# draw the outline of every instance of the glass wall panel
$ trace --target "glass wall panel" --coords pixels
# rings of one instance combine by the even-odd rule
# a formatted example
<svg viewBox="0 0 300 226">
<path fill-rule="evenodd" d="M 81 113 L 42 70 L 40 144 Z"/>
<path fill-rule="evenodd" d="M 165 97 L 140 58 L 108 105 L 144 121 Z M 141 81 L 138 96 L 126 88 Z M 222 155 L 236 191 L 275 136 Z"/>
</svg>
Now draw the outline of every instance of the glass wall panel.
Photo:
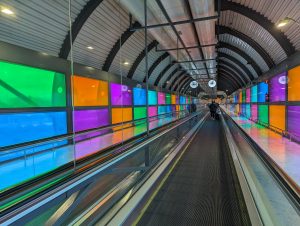
<svg viewBox="0 0 300 226">
<path fill-rule="evenodd" d="M 166 103 L 167 104 L 171 104 L 171 94 L 167 93 L 165 94 L 166 100 L 165 104 Z"/>
<path fill-rule="evenodd" d="M 246 90 L 246 102 L 249 103 L 251 102 L 251 90 L 252 89 L 248 88 Z"/>
<path fill-rule="evenodd" d="M 246 116 L 247 118 L 251 118 L 251 108 L 250 104 L 246 104 Z"/>
<path fill-rule="evenodd" d="M 146 90 L 144 89 L 135 87 L 134 89 L 133 87 L 133 97 L 134 105 L 146 105 Z"/>
<path fill-rule="evenodd" d="M 65 134 L 67 133 L 66 118 L 66 112 L 29 112 L 24 113 L 16 113 L 0 114 L 0 147 L 18 144 L 37 140 Z"/>
<path fill-rule="evenodd" d="M 251 102 L 257 102 L 257 91 L 258 93 L 257 85 L 253 86 L 251 88 Z"/>
<path fill-rule="evenodd" d="M 258 105 L 258 118 L 260 122 L 267 124 L 269 123 L 268 114 L 269 114 L 268 112 L 269 110 L 268 105 Z"/>
<path fill-rule="evenodd" d="M 161 92 L 158 92 L 158 104 L 161 105 L 165 104 L 166 102 L 165 93 Z"/>
<path fill-rule="evenodd" d="M 66 93 L 65 74 L 59 73 L 53 71 L 45 70 L 27 66 L 5 62 L 0 62 L 0 108 L 16 108 L 39 107 L 62 107 L 66 106 Z"/>
<path fill-rule="evenodd" d="M 172 94 L 171 97 L 171 104 L 176 104 L 176 95 Z"/>
<path fill-rule="evenodd" d="M 150 106 L 148 109 L 149 118 L 150 117 L 152 117 L 157 115 L 157 107 L 155 106 Z"/>
<path fill-rule="evenodd" d="M 95 109 L 91 110 L 75 110 L 74 113 L 74 131 L 76 132 L 91 129 L 109 125 L 109 110 L 107 109 L 99 109 L 93 110 Z"/>
<path fill-rule="evenodd" d="M 158 115 L 165 114 L 167 109 L 166 110 L 166 106 L 158 106 Z"/>
<path fill-rule="evenodd" d="M 132 108 L 112 108 L 112 116 L 111 114 L 112 120 L 112 124 L 114 124 L 124 122 L 132 121 Z"/>
<path fill-rule="evenodd" d="M 108 104 L 108 82 L 100 80 L 93 79 L 85 77 L 77 76 L 72 76 L 73 80 L 73 88 L 74 102 L 74 106 L 107 106 Z"/>
<path fill-rule="evenodd" d="M 148 93 L 148 104 L 151 105 L 157 105 L 157 92 L 152 90 L 149 90 Z"/>
<path fill-rule="evenodd" d="M 145 118 L 147 117 L 146 107 L 134 107 L 134 120 Z"/>
<path fill-rule="evenodd" d="M 132 105 L 132 92 L 127 85 L 124 85 L 113 83 L 110 84 L 110 88 L 111 102 L 112 106 L 128 106 Z"/>
<path fill-rule="evenodd" d="M 269 99 L 267 99 L 268 95 L 268 84 L 264 82 L 260 83 L 258 85 L 258 94 L 257 99 L 258 97 L 258 102 L 265 102 Z"/>
<path fill-rule="evenodd" d="M 286 83 L 287 79 L 286 76 L 286 72 L 284 72 L 270 79 L 269 86 L 269 96 L 270 102 L 286 101 Z"/>
<path fill-rule="evenodd" d="M 300 101 L 300 66 L 298 66 L 288 71 L 288 101 Z"/>
<path fill-rule="evenodd" d="M 279 129 L 284 130 L 285 130 L 285 106 L 281 105 L 271 105 L 269 106 L 270 116 L 270 125 Z"/>
<path fill-rule="evenodd" d="M 258 119 L 257 104 L 252 104 L 251 107 L 251 116 L 252 120 L 257 121 Z"/>
<path fill-rule="evenodd" d="M 300 106 L 289 106 L 287 107 L 288 117 L 288 131 L 291 133 L 296 135 L 295 139 L 296 138 L 299 142 L 300 140 Z"/>
</svg>

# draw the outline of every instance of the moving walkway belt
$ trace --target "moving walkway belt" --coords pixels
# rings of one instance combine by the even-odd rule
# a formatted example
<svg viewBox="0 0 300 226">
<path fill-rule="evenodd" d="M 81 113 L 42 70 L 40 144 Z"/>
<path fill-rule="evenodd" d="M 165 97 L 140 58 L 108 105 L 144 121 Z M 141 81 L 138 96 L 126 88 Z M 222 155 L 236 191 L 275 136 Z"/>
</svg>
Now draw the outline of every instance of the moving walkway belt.
<svg viewBox="0 0 300 226">
<path fill-rule="evenodd" d="M 203 125 L 198 131 L 190 145 L 164 183 L 153 198 L 149 200 L 147 206 L 135 223 L 139 225 L 236 225 L 251 225 L 249 217 L 247 213 L 246 207 L 232 163 L 231 157 L 229 152 L 220 121 L 215 121 L 208 118 Z"/>
</svg>

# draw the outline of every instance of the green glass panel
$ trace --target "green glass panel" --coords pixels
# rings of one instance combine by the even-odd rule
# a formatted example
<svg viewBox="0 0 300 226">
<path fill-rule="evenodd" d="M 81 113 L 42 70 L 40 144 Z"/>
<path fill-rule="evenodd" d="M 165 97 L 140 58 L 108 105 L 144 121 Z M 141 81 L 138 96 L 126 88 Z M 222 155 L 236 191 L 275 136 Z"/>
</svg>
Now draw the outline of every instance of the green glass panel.
<svg viewBox="0 0 300 226">
<path fill-rule="evenodd" d="M 146 112 L 146 107 L 135 107 L 134 110 L 134 120 L 141 119 L 141 118 L 145 118 L 147 117 Z"/>
<path fill-rule="evenodd" d="M 0 62 L 0 108 L 16 108 L 39 107 L 61 107 L 66 106 L 66 91 L 65 78 L 64 74 L 46 70 L 10 63 L 4 62 Z"/>
<path fill-rule="evenodd" d="M 166 99 L 166 104 L 171 104 L 171 94 L 166 93 L 165 97 Z"/>
<path fill-rule="evenodd" d="M 242 102 L 245 103 L 246 101 L 246 90 L 243 90 L 242 93 Z"/>
<path fill-rule="evenodd" d="M 268 105 L 258 105 L 258 113 L 259 121 L 260 121 L 267 124 L 269 123 L 268 114 L 269 116 L 268 110 L 269 112 Z"/>
</svg>

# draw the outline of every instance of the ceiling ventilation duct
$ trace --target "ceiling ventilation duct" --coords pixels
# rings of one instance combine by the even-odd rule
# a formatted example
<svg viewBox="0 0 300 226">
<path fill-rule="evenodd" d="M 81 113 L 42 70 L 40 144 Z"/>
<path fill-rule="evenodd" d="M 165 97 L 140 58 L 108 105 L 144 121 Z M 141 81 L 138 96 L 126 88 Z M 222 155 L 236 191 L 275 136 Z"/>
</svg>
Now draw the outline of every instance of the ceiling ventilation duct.
<svg viewBox="0 0 300 226">
<path fill-rule="evenodd" d="M 181 63 L 181 65 L 192 77 L 198 81 L 202 89 L 209 93 L 216 93 L 216 88 L 211 89 L 208 85 L 208 81 L 212 78 L 216 78 L 216 60 L 202 61 L 205 59 L 215 59 L 216 55 L 215 46 L 191 48 L 183 48 L 186 47 L 193 47 L 201 45 L 208 45 L 216 43 L 215 32 L 215 20 L 210 20 L 200 21 L 192 23 L 188 23 L 171 26 L 164 26 L 147 30 L 159 43 L 161 49 L 173 49 L 179 47 L 180 50 L 170 50 L 168 51 L 178 62 L 187 61 L 186 63 Z M 172 22 L 188 20 L 211 16 L 215 16 L 214 5 L 214 1 L 208 0 L 147 0 L 147 26 L 156 24 L 169 23 L 167 16 Z M 120 3 L 144 26 L 144 0 L 120 0 Z"/>
</svg>

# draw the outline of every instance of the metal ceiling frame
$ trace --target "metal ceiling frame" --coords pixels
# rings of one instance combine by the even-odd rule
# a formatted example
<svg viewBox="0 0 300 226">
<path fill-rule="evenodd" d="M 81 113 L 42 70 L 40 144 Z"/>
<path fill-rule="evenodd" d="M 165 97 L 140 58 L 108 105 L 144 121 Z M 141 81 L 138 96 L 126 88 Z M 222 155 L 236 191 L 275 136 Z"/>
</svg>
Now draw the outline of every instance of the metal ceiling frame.
<svg viewBox="0 0 300 226">
<path fill-rule="evenodd" d="M 220 34 L 228 34 L 238 38 L 246 43 L 254 49 L 262 58 L 268 66 L 270 68 L 274 67 L 275 66 L 275 62 L 274 61 L 271 57 L 265 50 L 265 49 L 261 47 L 258 43 L 248 36 L 238 31 L 237 31 L 225 26 L 219 26 L 219 30 Z"/>
<path fill-rule="evenodd" d="M 166 51 L 163 55 L 159 56 L 155 62 L 153 63 L 149 69 L 148 74 L 148 79 L 150 78 L 153 72 L 158 65 L 168 57 L 171 55 L 167 52 Z M 143 80 L 143 82 L 146 82 L 146 75 Z"/>
<path fill-rule="evenodd" d="M 229 10 L 240 14 L 246 17 L 260 25 L 264 29 L 269 32 L 282 48 L 285 52 L 288 57 L 294 53 L 295 53 L 295 48 L 291 43 L 287 37 L 278 29 L 274 29 L 274 25 L 268 18 L 252 9 L 238 3 L 226 0 L 222 0 L 221 5 L 221 11 L 224 11 Z"/>
<path fill-rule="evenodd" d="M 217 81 L 218 86 L 218 90 L 221 90 L 226 91 L 226 89 L 231 93 L 232 92 L 236 90 L 237 89 L 233 86 L 232 85 L 231 83 L 225 82 L 227 81 L 224 77 L 220 77 L 219 79 L 218 77 L 218 83 Z M 224 87 L 225 89 L 223 89 Z"/>
<path fill-rule="evenodd" d="M 218 44 L 216 43 L 212 44 L 211 44 L 196 46 L 192 46 L 186 47 L 186 49 L 190 49 L 199 48 L 208 47 L 215 46 Z M 180 50 L 184 50 L 184 48 L 182 47 L 173 48 L 165 49 L 158 49 L 156 46 L 156 50 L 157 52 L 166 51 L 171 51 Z"/>
<path fill-rule="evenodd" d="M 215 60 L 217 59 L 196 59 L 198 60 L 189 61 L 191 60 L 183 61 L 174 61 L 173 64 L 183 63 L 198 62 L 203 62 Z"/>
<path fill-rule="evenodd" d="M 219 62 L 220 66 L 221 64 L 226 66 L 229 70 L 233 71 L 238 77 L 242 81 L 243 85 L 247 85 L 248 82 L 242 74 L 241 70 L 239 69 L 231 63 L 220 59 Z"/>
<path fill-rule="evenodd" d="M 154 83 L 154 86 L 157 86 L 158 85 L 160 81 L 168 70 L 174 65 L 172 64 L 168 64 L 160 73 L 158 77 L 156 79 Z"/>
<path fill-rule="evenodd" d="M 230 75 L 237 81 L 238 81 L 238 83 L 241 87 L 246 85 L 244 80 L 241 79 L 241 78 L 235 70 L 231 68 L 231 64 L 223 64 L 221 63 L 219 68 L 219 72 L 224 71 Z M 236 76 L 233 76 L 234 75 Z"/>
<path fill-rule="evenodd" d="M 238 88 L 242 87 L 234 77 L 228 72 L 224 70 L 221 70 L 221 71 L 218 78 L 222 77 L 223 76 L 227 78 L 230 82 L 234 88 L 235 89 L 240 89 Z M 228 82 L 229 81 L 225 82 L 228 83 Z"/>
<path fill-rule="evenodd" d="M 188 76 L 184 73 L 181 74 L 179 74 L 174 80 L 172 84 L 169 88 L 169 90 L 173 91 L 177 91 L 176 90 L 179 84 L 179 82 L 184 78 Z"/>
<path fill-rule="evenodd" d="M 107 56 L 102 68 L 103 71 L 109 71 L 110 67 L 119 51 L 124 44 L 134 33 L 134 31 L 131 31 L 130 28 L 130 26 L 121 36 L 116 42 L 112 48 Z M 134 24 L 139 25 L 139 22 L 136 21 Z"/>
<path fill-rule="evenodd" d="M 179 91 L 177 92 L 183 93 L 183 86 L 185 85 L 187 81 L 191 79 L 191 77 L 190 76 L 186 76 L 185 78 L 180 81 L 177 85 L 179 85 L 176 87 L 178 88 L 173 90 L 177 91 Z"/>
<path fill-rule="evenodd" d="M 219 52 L 218 53 L 218 57 L 221 57 L 226 58 L 237 65 L 244 71 L 247 76 L 248 82 L 249 82 L 255 79 L 254 77 L 248 68 L 242 63 L 234 57 L 225 53 Z"/>
<path fill-rule="evenodd" d="M 72 34 L 71 35 L 72 39 L 72 43 L 74 43 L 75 40 L 81 29 L 87 20 L 93 12 L 103 1 L 104 0 L 90 0 L 84 7 L 77 16 L 73 23 L 71 27 Z M 65 38 L 61 47 L 60 52 L 58 55 L 60 58 L 67 59 L 70 52 L 71 47 L 70 43 L 71 39 L 70 36 L 70 32 L 69 30 Z"/>
<path fill-rule="evenodd" d="M 262 75 L 262 71 L 255 61 L 254 59 L 253 59 L 246 53 L 237 47 L 225 42 L 221 42 L 220 40 L 218 47 L 218 49 L 223 48 L 229 49 L 230 51 L 234 52 L 240 56 L 240 57 L 245 59 L 245 61 L 249 62 L 253 69 L 254 69 L 258 76 Z"/>
<path fill-rule="evenodd" d="M 145 57 L 145 53 L 146 53 L 145 49 L 144 49 L 135 60 L 131 67 L 130 67 L 129 71 L 127 75 L 127 78 L 131 79 L 133 76 L 140 63 L 142 62 Z M 147 47 L 148 52 L 149 52 L 159 43 L 155 40 L 151 42 Z"/>
<path fill-rule="evenodd" d="M 181 68 L 176 68 L 169 76 L 166 81 L 170 80 L 172 76 L 173 77 L 180 69 Z M 172 82 L 169 87 L 172 87 L 174 85 L 174 81 L 176 81 L 176 77 Z M 185 74 L 184 70 L 183 72 L 179 73 L 177 77 L 181 76 L 181 75 Z M 167 86 L 167 82 L 165 82 L 163 86 L 163 88 L 166 88 Z"/>
</svg>

